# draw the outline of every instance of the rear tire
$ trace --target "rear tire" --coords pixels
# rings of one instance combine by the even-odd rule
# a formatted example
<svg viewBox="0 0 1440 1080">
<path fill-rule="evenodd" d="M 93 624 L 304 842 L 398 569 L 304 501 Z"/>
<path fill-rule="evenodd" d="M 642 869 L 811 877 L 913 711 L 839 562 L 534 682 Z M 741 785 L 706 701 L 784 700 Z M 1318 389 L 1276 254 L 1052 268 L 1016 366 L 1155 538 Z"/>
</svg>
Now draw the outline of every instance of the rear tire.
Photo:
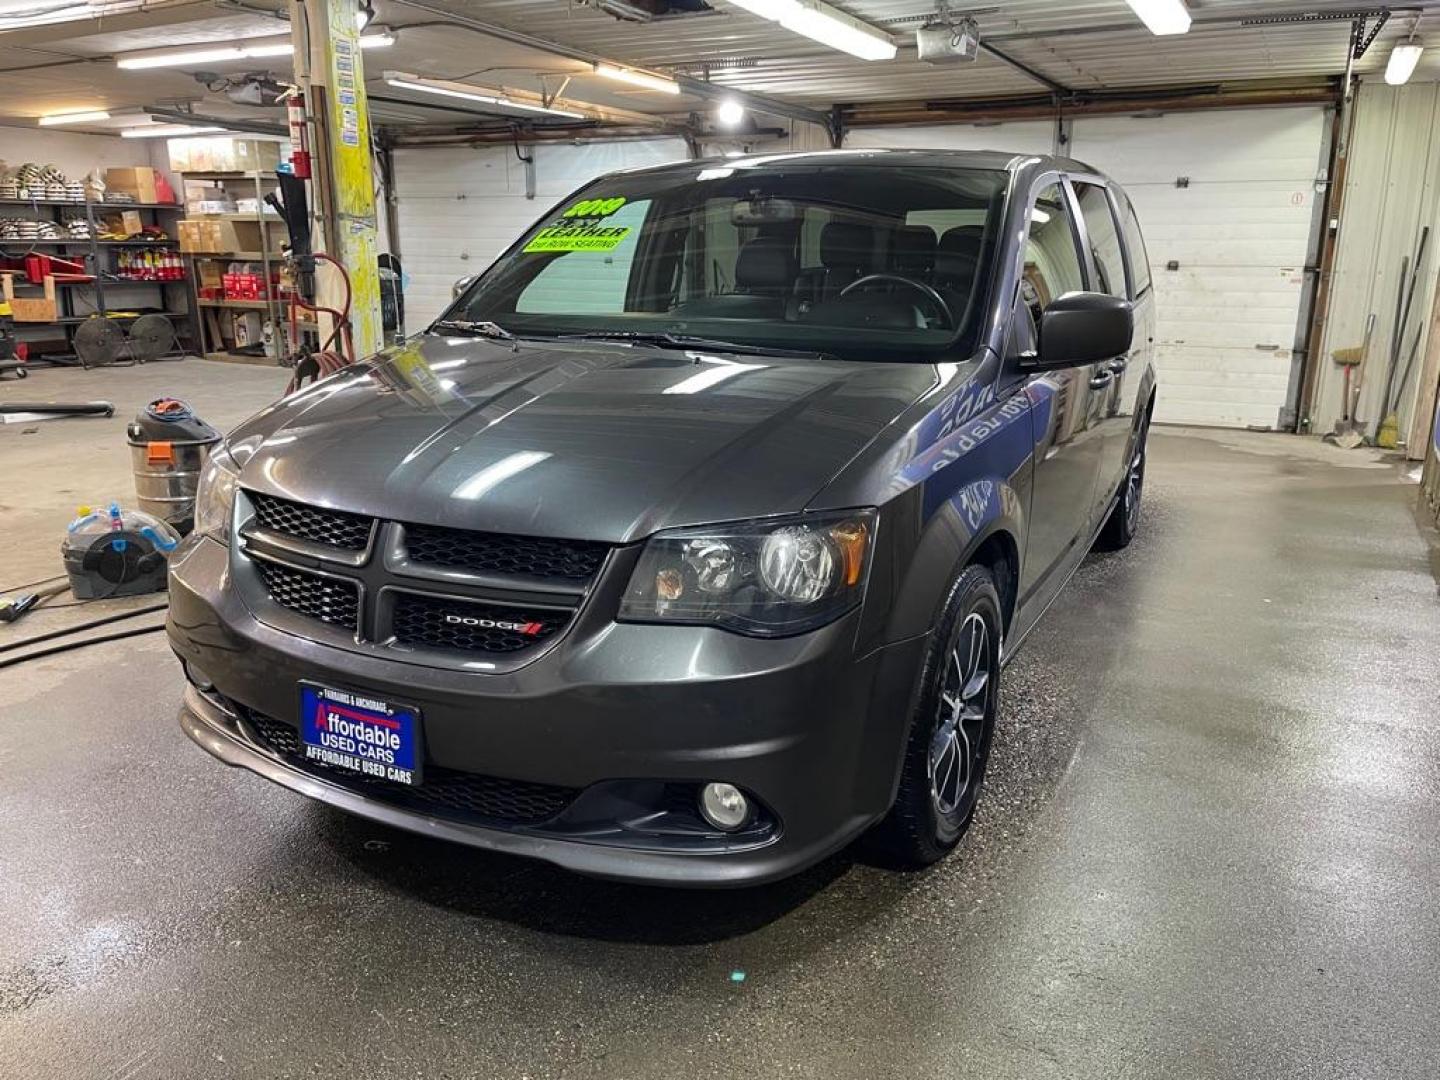
<svg viewBox="0 0 1440 1080">
<path fill-rule="evenodd" d="M 912 720 L 896 800 L 887 816 L 868 838 L 874 850 L 888 861 L 914 868 L 933 864 L 953 850 L 970 825 L 979 796 L 992 741 L 998 707 L 1000 645 L 1003 624 L 999 596 L 993 576 L 985 566 L 968 565 L 952 584 L 939 622 L 931 636 L 922 668 L 919 700 Z"/>
<path fill-rule="evenodd" d="M 1095 546 L 1102 550 L 1115 551 L 1127 547 L 1138 531 L 1144 483 L 1149 423 L 1149 413 L 1142 420 L 1135 448 L 1111 511 L 1097 538 Z"/>
</svg>

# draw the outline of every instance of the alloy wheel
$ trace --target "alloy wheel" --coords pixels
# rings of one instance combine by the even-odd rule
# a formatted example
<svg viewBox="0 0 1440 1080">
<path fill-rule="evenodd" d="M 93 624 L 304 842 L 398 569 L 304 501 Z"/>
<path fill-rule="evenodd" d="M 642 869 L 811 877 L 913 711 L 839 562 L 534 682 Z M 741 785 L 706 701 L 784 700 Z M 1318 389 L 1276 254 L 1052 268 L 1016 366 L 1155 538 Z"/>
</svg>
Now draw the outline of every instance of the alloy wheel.
<svg viewBox="0 0 1440 1080">
<path fill-rule="evenodd" d="M 935 728 L 932 736 L 928 761 L 931 795 L 939 811 L 947 817 L 963 806 L 977 782 L 982 762 L 983 740 L 991 696 L 992 666 L 989 627 L 981 614 L 972 611 L 964 620 L 946 660 Z"/>
<path fill-rule="evenodd" d="M 1128 531 L 1134 533 L 1138 524 L 1143 490 L 1145 467 L 1146 432 L 1142 432 L 1139 444 L 1130 464 L 1125 483 L 1124 510 Z"/>
</svg>

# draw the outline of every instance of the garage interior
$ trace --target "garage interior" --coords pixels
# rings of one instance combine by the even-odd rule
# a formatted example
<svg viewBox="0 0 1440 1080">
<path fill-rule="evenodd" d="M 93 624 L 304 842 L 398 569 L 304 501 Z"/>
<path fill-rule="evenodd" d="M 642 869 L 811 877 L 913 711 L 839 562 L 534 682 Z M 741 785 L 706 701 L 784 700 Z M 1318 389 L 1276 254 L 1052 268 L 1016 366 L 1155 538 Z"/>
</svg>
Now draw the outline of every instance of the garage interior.
<svg viewBox="0 0 1440 1080">
<path fill-rule="evenodd" d="M 0 522 L 0 690 L 0 1072 L 13 1076 L 940 1077 L 1431 1077 L 1440 1048 L 1440 924 L 1433 915 L 1440 855 L 1440 609 L 1440 333 L 1440 1 L 1379 5 L 1203 0 L 804 1 L 852 52 L 785 26 L 768 0 L 0 0 Z M 596 176 L 662 163 L 925 148 L 1069 156 L 1105 172 L 1128 191 L 1144 229 L 1159 322 L 1145 527 L 1124 552 L 1091 554 L 1007 669 L 984 799 L 955 856 L 925 872 L 900 873 L 850 848 L 779 884 L 712 893 L 617 884 L 393 829 L 312 802 L 206 758 L 175 725 L 185 680 L 163 633 L 163 592 L 85 599 L 60 563 L 68 526 L 99 507 L 144 508 L 141 475 L 162 464 L 128 426 L 154 401 L 177 398 L 221 434 L 308 381 L 419 334 L 535 221 Z M 294 258 L 295 228 L 265 200 L 300 184 L 319 264 Z"/>
</svg>

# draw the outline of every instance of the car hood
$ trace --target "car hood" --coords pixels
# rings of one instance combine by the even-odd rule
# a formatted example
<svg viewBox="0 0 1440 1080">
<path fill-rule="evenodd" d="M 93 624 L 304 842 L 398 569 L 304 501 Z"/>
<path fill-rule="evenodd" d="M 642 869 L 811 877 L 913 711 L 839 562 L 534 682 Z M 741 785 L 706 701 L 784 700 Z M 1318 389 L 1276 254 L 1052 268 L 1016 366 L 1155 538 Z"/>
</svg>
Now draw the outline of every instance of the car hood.
<svg viewBox="0 0 1440 1080">
<path fill-rule="evenodd" d="M 929 364 L 878 364 L 656 348 L 596 342 L 508 342 L 427 334 L 276 404 L 232 433 L 228 444 L 242 467 L 241 486 L 305 502 L 394 519 L 489 531 L 624 543 L 667 527 L 797 512 L 892 420 L 937 382 Z"/>
</svg>

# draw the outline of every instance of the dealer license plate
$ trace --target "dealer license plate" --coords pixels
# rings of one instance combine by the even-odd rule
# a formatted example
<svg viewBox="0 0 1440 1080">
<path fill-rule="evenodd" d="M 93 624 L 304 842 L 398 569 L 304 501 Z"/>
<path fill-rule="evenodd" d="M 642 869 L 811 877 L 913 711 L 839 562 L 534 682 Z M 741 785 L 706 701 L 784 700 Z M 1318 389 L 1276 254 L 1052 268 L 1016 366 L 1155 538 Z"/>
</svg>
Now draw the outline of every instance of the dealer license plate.
<svg viewBox="0 0 1440 1080">
<path fill-rule="evenodd" d="M 306 759 L 320 764 L 344 768 L 402 784 L 417 785 L 421 782 L 420 718 L 418 709 L 382 701 L 363 694 L 304 683 L 300 684 L 300 733 Z"/>
</svg>

